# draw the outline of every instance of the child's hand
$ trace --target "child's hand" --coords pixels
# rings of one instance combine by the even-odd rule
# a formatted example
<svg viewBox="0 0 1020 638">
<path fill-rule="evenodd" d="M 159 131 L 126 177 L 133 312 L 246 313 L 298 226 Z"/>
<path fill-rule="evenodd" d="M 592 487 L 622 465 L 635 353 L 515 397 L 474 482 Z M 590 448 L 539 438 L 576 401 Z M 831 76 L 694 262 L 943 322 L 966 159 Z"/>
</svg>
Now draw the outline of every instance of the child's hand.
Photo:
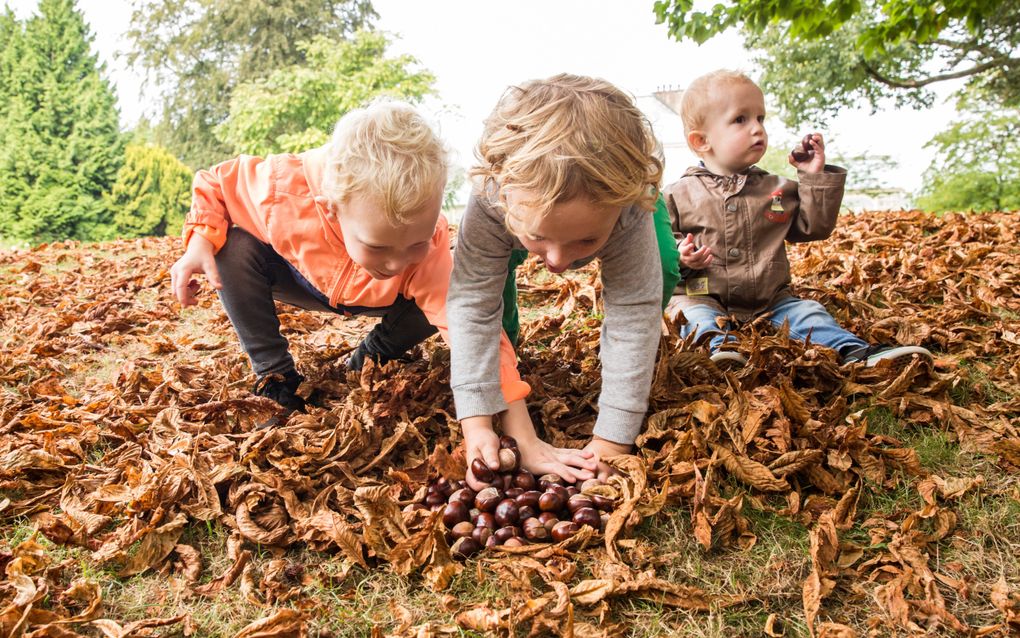
<svg viewBox="0 0 1020 638">
<path fill-rule="evenodd" d="M 632 446 L 613 442 L 599 437 L 593 437 L 591 441 L 585 446 L 584 450 L 593 453 L 596 461 L 598 461 L 598 467 L 597 478 L 603 481 L 607 480 L 611 474 L 615 473 L 612 467 L 601 461 L 602 458 L 624 454 L 629 454 L 632 450 Z"/>
<path fill-rule="evenodd" d="M 806 148 L 804 150 L 814 150 L 813 157 L 804 161 L 797 161 L 792 152 L 788 158 L 789 163 L 800 171 L 807 173 L 820 173 L 824 171 L 825 164 L 824 141 L 822 135 L 817 133 L 810 134 L 810 149 Z"/>
<path fill-rule="evenodd" d="M 196 233 L 191 236 L 186 253 L 171 267 L 171 288 L 174 295 L 184 307 L 196 304 L 196 294 L 199 288 L 199 283 L 191 277 L 196 274 L 204 273 L 212 286 L 217 290 L 223 287 L 216 267 L 213 244 L 204 237 Z"/>
<path fill-rule="evenodd" d="M 710 249 L 705 245 L 700 248 L 696 248 L 693 234 L 688 233 L 686 237 L 681 241 L 678 247 L 680 254 L 681 263 L 685 266 L 694 270 L 700 270 L 709 266 L 713 260 L 713 256 Z"/>
<path fill-rule="evenodd" d="M 470 469 L 472 462 L 479 457 L 492 471 L 497 471 L 499 467 L 498 451 L 499 447 L 499 438 L 493 430 L 491 416 L 476 416 L 463 419 L 461 425 L 464 437 L 465 451 L 467 465 L 466 482 L 471 489 L 478 491 L 489 485 L 475 478 Z"/>
<path fill-rule="evenodd" d="M 565 448 L 558 448 L 538 438 L 524 400 L 512 402 L 503 417 L 503 432 L 516 440 L 521 454 L 521 466 L 538 476 L 547 473 L 553 473 L 568 481 L 585 480 L 593 477 L 597 466 L 592 454 L 581 450 Z"/>
</svg>

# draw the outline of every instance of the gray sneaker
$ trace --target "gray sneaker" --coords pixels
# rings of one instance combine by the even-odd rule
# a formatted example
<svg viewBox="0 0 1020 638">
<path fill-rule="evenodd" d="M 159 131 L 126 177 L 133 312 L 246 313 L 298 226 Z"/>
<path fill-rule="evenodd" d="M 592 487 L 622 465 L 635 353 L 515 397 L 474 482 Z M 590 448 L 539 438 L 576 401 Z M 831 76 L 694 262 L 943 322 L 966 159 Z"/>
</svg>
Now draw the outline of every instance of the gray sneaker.
<svg viewBox="0 0 1020 638">
<path fill-rule="evenodd" d="M 895 346 L 880 344 L 860 348 L 849 353 L 843 360 L 843 364 L 862 363 L 867 367 L 876 367 L 880 362 L 888 360 L 894 368 L 901 367 L 907 364 L 914 355 L 931 360 L 933 357 L 930 351 L 920 346 Z"/>
<path fill-rule="evenodd" d="M 710 356 L 710 360 L 719 368 L 723 370 L 734 370 L 742 368 L 746 365 L 748 361 L 744 356 L 737 352 L 731 351 L 719 351 L 714 353 Z"/>
</svg>

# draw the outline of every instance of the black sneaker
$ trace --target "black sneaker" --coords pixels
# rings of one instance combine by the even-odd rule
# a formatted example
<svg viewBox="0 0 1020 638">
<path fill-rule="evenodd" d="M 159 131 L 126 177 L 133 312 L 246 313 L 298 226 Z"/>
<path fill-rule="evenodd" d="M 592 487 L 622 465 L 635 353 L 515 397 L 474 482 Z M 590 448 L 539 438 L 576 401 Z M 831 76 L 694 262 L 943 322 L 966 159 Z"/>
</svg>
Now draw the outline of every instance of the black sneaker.
<svg viewBox="0 0 1020 638">
<path fill-rule="evenodd" d="M 843 364 L 862 363 L 867 367 L 875 367 L 882 361 L 890 361 L 894 368 L 901 367 L 909 362 L 910 358 L 915 355 L 928 359 L 933 359 L 931 352 L 921 346 L 894 346 L 886 344 L 877 344 L 858 348 L 849 352 L 843 359 Z"/>
<path fill-rule="evenodd" d="M 283 412 L 272 417 L 257 427 L 260 429 L 271 427 L 283 422 L 294 412 L 305 412 L 305 400 L 296 394 L 296 391 L 305 378 L 293 369 L 283 374 L 271 374 L 259 379 L 252 391 L 256 395 L 272 399 L 284 408 Z"/>
</svg>

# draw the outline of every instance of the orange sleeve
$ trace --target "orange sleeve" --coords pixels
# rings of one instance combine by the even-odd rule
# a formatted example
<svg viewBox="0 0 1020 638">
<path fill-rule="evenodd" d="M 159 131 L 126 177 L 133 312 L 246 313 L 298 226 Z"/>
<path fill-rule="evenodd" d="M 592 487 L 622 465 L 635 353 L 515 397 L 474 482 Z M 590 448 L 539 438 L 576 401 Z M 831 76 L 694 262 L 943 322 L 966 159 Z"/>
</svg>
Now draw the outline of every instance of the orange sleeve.
<svg viewBox="0 0 1020 638">
<path fill-rule="evenodd" d="M 439 331 L 445 342 L 449 343 L 448 327 L 446 315 L 446 298 L 453 265 L 449 239 L 449 231 L 446 219 L 440 216 L 428 256 L 414 267 L 414 272 L 407 278 L 404 288 L 405 296 L 414 299 L 428 319 Z M 529 384 L 521 379 L 517 366 L 516 354 L 505 333 L 501 331 L 500 344 L 500 383 L 504 400 L 508 404 L 526 397 L 530 392 L 531 388 Z"/>
<path fill-rule="evenodd" d="M 218 252 L 226 241 L 229 227 L 235 223 L 254 235 L 261 241 L 267 242 L 266 221 L 268 216 L 266 212 L 274 194 L 270 161 L 259 157 L 244 155 L 221 163 L 207 170 L 201 170 L 195 176 L 192 187 L 193 197 L 191 210 L 186 217 L 182 232 L 185 249 L 193 233 L 198 233 L 210 241 Z"/>
</svg>

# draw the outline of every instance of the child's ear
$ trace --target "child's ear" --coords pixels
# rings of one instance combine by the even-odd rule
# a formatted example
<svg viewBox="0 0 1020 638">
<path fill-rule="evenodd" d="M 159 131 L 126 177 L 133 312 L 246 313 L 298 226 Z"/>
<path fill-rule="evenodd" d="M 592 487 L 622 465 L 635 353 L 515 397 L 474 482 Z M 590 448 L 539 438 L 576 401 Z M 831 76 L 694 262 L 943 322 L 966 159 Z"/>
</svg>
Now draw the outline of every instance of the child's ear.
<svg viewBox="0 0 1020 638">
<path fill-rule="evenodd" d="M 688 147 L 694 152 L 699 154 L 708 152 L 710 150 L 710 146 L 704 133 L 699 130 L 692 130 L 687 136 Z"/>
</svg>

